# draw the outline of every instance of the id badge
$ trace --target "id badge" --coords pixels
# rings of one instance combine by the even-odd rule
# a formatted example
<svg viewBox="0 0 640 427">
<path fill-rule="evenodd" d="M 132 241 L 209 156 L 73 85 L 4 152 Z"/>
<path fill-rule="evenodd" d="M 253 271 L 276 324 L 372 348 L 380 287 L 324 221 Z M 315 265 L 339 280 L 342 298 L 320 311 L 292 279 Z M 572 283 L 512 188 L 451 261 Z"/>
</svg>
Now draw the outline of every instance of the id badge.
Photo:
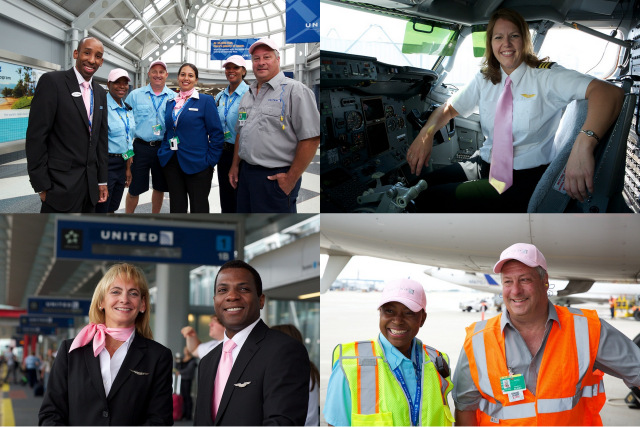
<svg viewBox="0 0 640 427">
<path fill-rule="evenodd" d="M 230 141 L 231 139 L 231 132 L 229 131 L 225 131 L 224 134 L 224 140 L 226 141 Z"/>
<path fill-rule="evenodd" d="M 154 135 L 158 136 L 161 134 L 162 130 L 163 129 L 161 124 L 157 124 L 153 126 L 152 127 Z"/>
<path fill-rule="evenodd" d="M 507 394 L 510 402 L 514 402 L 519 401 L 524 399 L 524 391 L 526 387 L 524 377 L 520 374 L 512 375 L 500 377 L 500 383 L 501 389 L 503 394 Z"/>
<path fill-rule="evenodd" d="M 122 156 L 125 161 L 134 156 L 134 151 L 132 150 L 128 150 L 127 152 L 122 154 Z"/>
<path fill-rule="evenodd" d="M 176 151 L 174 150 L 178 150 L 178 148 L 179 140 L 177 136 L 175 137 L 174 137 L 169 140 L 170 145 L 170 149 Z"/>
<path fill-rule="evenodd" d="M 244 126 L 245 123 L 247 119 L 247 113 L 245 109 L 243 108 L 241 109 L 240 109 L 238 117 L 239 125 L 240 126 Z"/>
</svg>

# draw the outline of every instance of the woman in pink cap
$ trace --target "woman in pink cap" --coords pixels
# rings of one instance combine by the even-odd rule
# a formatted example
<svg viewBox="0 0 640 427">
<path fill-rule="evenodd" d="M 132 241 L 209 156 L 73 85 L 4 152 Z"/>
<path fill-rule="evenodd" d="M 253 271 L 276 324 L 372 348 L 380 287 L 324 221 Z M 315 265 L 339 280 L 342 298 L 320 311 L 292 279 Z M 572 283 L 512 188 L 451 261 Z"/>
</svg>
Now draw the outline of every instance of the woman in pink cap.
<svg viewBox="0 0 640 427">
<path fill-rule="evenodd" d="M 245 59 L 239 55 L 232 55 L 224 61 L 222 65 L 225 70 L 225 76 L 229 83 L 228 87 L 216 95 L 215 99 L 224 134 L 224 145 L 222 154 L 219 161 L 217 170 L 220 193 L 221 213 L 236 213 L 236 189 L 231 186 L 228 176 L 232 162 L 236 136 L 236 125 L 238 118 L 240 100 L 250 87 L 244 80 L 247 72 Z"/>
<path fill-rule="evenodd" d="M 170 350 L 152 340 L 152 334 L 149 324 L 149 293 L 147 281 L 142 271 L 133 265 L 123 263 L 111 266 L 95 289 L 89 312 L 90 323 L 82 329 L 75 339 L 62 341 L 50 374 L 50 378 L 39 414 L 39 425 L 172 425 L 172 356 Z"/>
</svg>

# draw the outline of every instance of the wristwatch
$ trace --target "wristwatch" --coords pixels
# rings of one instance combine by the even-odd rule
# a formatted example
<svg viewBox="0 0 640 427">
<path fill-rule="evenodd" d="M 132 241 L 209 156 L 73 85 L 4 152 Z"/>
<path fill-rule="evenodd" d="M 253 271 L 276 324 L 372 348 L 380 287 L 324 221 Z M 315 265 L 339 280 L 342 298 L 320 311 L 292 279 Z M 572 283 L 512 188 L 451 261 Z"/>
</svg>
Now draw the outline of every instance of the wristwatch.
<svg viewBox="0 0 640 427">
<path fill-rule="evenodd" d="M 591 137 L 595 138 L 597 142 L 600 142 L 600 140 L 599 136 L 595 134 L 592 130 L 587 130 L 583 129 L 579 132 L 581 132 Z"/>
</svg>

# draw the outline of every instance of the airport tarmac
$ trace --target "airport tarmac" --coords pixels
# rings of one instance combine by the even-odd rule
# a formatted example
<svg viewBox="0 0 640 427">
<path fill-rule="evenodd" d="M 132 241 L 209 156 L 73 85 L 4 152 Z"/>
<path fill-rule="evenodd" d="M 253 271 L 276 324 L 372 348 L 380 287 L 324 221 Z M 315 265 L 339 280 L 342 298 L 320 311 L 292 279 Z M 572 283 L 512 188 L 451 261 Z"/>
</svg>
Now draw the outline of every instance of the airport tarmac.
<svg viewBox="0 0 640 427">
<path fill-rule="evenodd" d="M 377 338 L 379 317 L 376 308 L 380 296 L 379 292 L 330 291 L 322 294 L 320 303 L 321 323 L 321 345 L 320 362 L 321 382 L 320 399 L 321 413 L 324 406 L 328 382 L 331 371 L 331 360 L 334 347 L 340 343 Z M 459 302 L 491 295 L 479 292 L 441 292 L 427 292 L 427 319 L 418 336 L 423 342 L 448 354 L 450 358 L 452 369 L 455 368 L 465 336 L 465 328 L 472 323 L 481 320 L 481 313 L 473 312 L 462 312 L 458 307 Z M 604 379 L 607 401 L 601 413 L 604 425 L 637 425 L 640 418 L 640 410 L 628 408 L 623 400 L 630 391 L 620 379 L 605 375 Z M 574 307 L 581 308 L 596 309 L 600 317 L 608 321 L 631 339 L 640 333 L 640 323 L 630 318 L 617 318 L 610 321 L 610 314 L 608 306 L 595 304 L 581 304 Z M 498 313 L 491 309 L 485 316 L 492 317 Z M 326 421 L 321 416 L 321 425 L 327 425 Z M 453 409 L 453 403 L 450 396 L 450 404 Z"/>
</svg>

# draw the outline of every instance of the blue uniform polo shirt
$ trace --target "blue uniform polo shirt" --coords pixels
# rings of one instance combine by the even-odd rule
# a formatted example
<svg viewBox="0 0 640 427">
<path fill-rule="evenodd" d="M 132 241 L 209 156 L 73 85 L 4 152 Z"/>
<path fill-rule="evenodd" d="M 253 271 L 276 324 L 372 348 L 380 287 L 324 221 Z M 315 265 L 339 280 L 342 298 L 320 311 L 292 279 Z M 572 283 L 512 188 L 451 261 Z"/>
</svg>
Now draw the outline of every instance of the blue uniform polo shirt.
<svg viewBox="0 0 640 427">
<path fill-rule="evenodd" d="M 108 128 L 108 152 L 114 154 L 121 154 L 133 149 L 133 132 L 135 128 L 135 120 L 132 112 L 117 104 L 109 92 L 107 95 Z"/>
<path fill-rule="evenodd" d="M 139 138 L 145 141 L 155 141 L 162 140 L 167 127 L 165 123 L 165 114 L 167 101 L 175 98 L 176 93 L 165 86 L 159 96 L 156 96 L 152 89 L 150 83 L 149 85 L 133 90 L 128 96 L 125 102 L 130 105 L 133 109 L 136 125 L 134 132 L 134 137 Z M 162 125 L 162 130 L 158 136 L 154 134 L 153 127 L 158 123 Z"/>
<path fill-rule="evenodd" d="M 249 87 L 243 80 L 230 96 L 228 86 L 216 96 L 217 107 L 221 123 L 223 127 L 223 133 L 230 132 L 230 138 L 225 138 L 225 142 L 233 144 L 235 143 L 237 133 L 236 130 L 236 123 L 238 119 L 238 116 L 240 100 Z"/>
</svg>

